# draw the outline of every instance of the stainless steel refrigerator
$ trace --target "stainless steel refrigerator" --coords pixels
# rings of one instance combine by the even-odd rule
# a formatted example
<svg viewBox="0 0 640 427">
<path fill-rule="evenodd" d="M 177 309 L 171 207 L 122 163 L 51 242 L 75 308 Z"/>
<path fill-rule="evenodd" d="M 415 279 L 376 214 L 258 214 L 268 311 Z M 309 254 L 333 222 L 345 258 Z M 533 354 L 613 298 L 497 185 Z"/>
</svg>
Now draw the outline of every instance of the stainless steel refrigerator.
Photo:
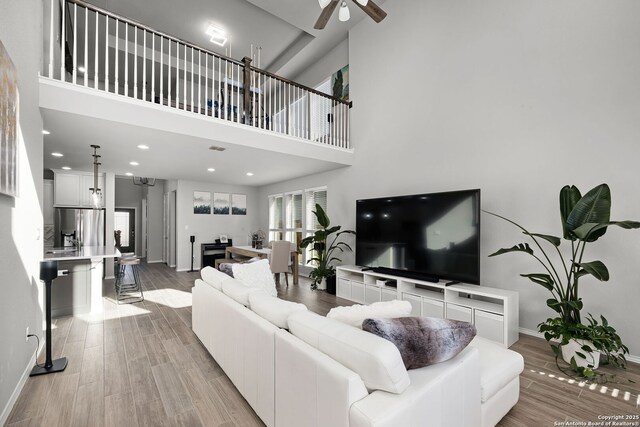
<svg viewBox="0 0 640 427">
<path fill-rule="evenodd" d="M 83 246 L 104 246 L 105 238 L 105 224 L 104 219 L 105 213 L 104 209 L 86 209 L 64 208 L 56 208 L 54 221 L 55 247 L 72 246 L 74 241 L 80 241 Z"/>
</svg>

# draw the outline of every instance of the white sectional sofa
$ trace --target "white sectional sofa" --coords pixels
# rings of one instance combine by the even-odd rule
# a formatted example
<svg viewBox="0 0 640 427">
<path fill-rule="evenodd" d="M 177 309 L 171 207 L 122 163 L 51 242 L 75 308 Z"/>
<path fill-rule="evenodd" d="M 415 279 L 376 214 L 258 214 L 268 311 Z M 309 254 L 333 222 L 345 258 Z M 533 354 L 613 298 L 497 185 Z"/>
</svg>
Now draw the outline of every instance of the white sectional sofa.
<svg viewBox="0 0 640 427">
<path fill-rule="evenodd" d="M 496 424 L 518 400 L 518 376 L 522 369 L 521 355 L 484 340 L 475 341 L 450 361 L 406 372 L 398 349 L 390 342 L 367 332 L 308 311 L 303 305 L 281 300 L 259 289 L 249 287 L 215 270 L 203 272 L 204 280 L 197 279 L 193 290 L 193 331 L 265 424 L 270 427 L 334 427 L 491 426 Z M 504 366 L 509 366 L 509 374 L 505 374 Z"/>
</svg>

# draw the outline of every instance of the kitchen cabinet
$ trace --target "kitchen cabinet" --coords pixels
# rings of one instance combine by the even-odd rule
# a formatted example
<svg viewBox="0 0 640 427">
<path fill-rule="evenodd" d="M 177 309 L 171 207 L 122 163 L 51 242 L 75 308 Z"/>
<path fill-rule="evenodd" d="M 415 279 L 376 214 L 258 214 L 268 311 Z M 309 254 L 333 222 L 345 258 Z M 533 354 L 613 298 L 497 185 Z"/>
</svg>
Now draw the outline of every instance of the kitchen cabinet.
<svg viewBox="0 0 640 427">
<path fill-rule="evenodd" d="M 91 193 L 90 189 L 94 187 L 94 180 L 93 173 L 87 172 L 70 172 L 54 170 L 54 207 L 78 207 L 89 208 L 93 207 Z M 104 174 L 99 174 L 98 181 L 98 186 L 101 190 L 101 206 L 104 206 L 104 187 L 105 179 Z"/>
</svg>

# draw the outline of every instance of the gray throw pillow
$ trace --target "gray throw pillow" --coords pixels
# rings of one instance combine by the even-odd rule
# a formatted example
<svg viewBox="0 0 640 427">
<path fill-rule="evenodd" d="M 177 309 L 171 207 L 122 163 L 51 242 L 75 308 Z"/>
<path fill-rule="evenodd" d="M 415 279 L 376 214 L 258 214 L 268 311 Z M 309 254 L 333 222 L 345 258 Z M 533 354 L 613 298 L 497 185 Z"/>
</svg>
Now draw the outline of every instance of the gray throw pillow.
<svg viewBox="0 0 640 427">
<path fill-rule="evenodd" d="M 445 319 L 425 317 L 403 317 L 391 319 L 364 319 L 362 329 L 393 342 L 399 350 L 406 368 L 411 369 L 419 368 L 448 360 L 454 357 L 464 349 L 476 335 L 476 330 L 475 326 L 467 322 Z"/>
</svg>

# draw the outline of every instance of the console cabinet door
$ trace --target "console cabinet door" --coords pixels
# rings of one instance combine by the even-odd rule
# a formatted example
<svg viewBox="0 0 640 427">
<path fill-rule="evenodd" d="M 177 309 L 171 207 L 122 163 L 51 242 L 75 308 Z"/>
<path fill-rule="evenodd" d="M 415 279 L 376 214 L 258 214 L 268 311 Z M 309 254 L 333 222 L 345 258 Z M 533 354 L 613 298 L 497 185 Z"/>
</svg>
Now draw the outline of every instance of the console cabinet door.
<svg viewBox="0 0 640 427">
<path fill-rule="evenodd" d="M 381 301 L 381 291 L 379 287 L 375 286 L 367 286 L 366 284 L 365 289 L 365 302 L 366 304 L 370 304 Z"/>
<path fill-rule="evenodd" d="M 463 321 L 473 323 L 473 313 L 471 308 L 462 306 L 455 304 L 447 303 L 446 317 L 449 319 Z"/>
<path fill-rule="evenodd" d="M 419 296 L 414 295 L 406 293 L 402 293 L 402 299 L 406 301 L 410 302 L 411 306 L 412 306 L 411 311 L 411 315 L 414 316 L 421 316 L 422 314 L 422 298 Z"/>
<path fill-rule="evenodd" d="M 336 292 L 338 297 L 347 299 L 351 299 L 351 284 L 349 280 L 340 278 L 337 283 L 337 292 Z"/>
<path fill-rule="evenodd" d="M 352 300 L 361 304 L 365 302 L 365 285 L 362 283 L 352 281 L 351 284 L 351 300 Z"/>
<path fill-rule="evenodd" d="M 385 288 L 381 289 L 381 301 L 388 301 L 397 300 L 398 298 L 397 291 L 393 289 L 383 289 Z"/>
<path fill-rule="evenodd" d="M 500 315 L 479 310 L 475 310 L 475 325 L 477 329 L 477 334 L 482 337 L 491 340 L 502 343 L 504 342 L 504 317 Z"/>
<path fill-rule="evenodd" d="M 422 316 L 427 317 L 444 318 L 444 302 L 442 301 L 433 300 L 428 298 L 423 298 L 422 303 Z"/>
</svg>

